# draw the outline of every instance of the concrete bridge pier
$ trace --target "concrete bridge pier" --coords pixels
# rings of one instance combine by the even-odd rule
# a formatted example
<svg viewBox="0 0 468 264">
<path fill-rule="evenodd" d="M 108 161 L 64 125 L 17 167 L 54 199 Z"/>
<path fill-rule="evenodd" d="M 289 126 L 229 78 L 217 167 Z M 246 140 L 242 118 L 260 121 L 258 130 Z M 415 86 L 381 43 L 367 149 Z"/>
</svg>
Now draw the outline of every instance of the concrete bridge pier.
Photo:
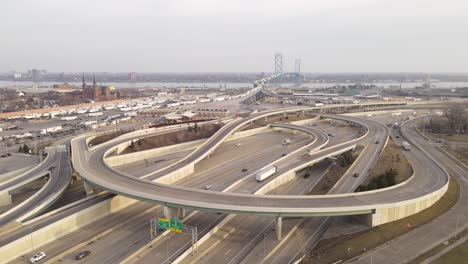
<svg viewBox="0 0 468 264">
<path fill-rule="evenodd" d="M 2 191 L 4 192 L 0 192 L 0 206 L 4 206 L 9 205 L 12 203 L 12 199 L 11 196 L 8 191 Z"/>
<path fill-rule="evenodd" d="M 185 208 L 180 208 L 164 206 L 163 212 L 166 219 L 176 218 L 177 219 L 182 219 L 185 217 L 186 213 L 186 212 Z"/>
<path fill-rule="evenodd" d="M 276 233 L 276 237 L 278 241 L 281 241 L 282 239 L 282 217 L 277 217 L 276 220 L 276 227 L 275 229 Z"/>
<path fill-rule="evenodd" d="M 94 187 L 85 181 L 83 181 L 83 186 L 84 184 L 85 191 L 87 195 L 88 196 L 94 193 Z"/>
<path fill-rule="evenodd" d="M 184 208 L 179 208 L 179 213 L 180 219 L 182 219 L 186 217 L 186 209 Z"/>
</svg>

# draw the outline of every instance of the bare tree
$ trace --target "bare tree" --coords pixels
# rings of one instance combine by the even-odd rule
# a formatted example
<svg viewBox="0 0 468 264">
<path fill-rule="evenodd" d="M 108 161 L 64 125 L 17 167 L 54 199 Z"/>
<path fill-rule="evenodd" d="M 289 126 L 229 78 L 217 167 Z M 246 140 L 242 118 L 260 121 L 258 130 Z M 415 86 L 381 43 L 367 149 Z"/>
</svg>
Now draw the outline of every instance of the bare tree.
<svg viewBox="0 0 468 264">
<path fill-rule="evenodd" d="M 453 130 L 457 133 L 465 133 L 464 129 L 467 125 L 468 119 L 468 114 L 466 110 L 466 105 L 464 104 L 453 104 L 446 110 L 445 115 L 448 121 L 448 127 Z"/>
</svg>

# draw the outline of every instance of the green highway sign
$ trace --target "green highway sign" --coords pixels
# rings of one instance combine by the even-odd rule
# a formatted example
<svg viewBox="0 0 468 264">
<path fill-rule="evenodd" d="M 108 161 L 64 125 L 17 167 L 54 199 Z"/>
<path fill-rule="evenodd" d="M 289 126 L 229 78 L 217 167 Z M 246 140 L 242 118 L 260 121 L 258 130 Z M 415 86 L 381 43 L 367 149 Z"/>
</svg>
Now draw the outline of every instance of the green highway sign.
<svg viewBox="0 0 468 264">
<path fill-rule="evenodd" d="M 174 232 L 181 233 L 182 233 L 182 230 L 183 226 L 182 221 L 175 218 L 168 219 L 162 218 L 158 218 L 157 224 L 158 228 L 168 230 L 168 229 Z"/>
<path fill-rule="evenodd" d="M 168 219 L 162 218 L 158 218 L 158 228 L 167 230 L 170 229 L 170 223 Z"/>
<path fill-rule="evenodd" d="M 170 230 L 174 232 L 181 233 L 182 233 L 182 221 L 174 218 L 171 218 L 170 221 Z"/>
</svg>

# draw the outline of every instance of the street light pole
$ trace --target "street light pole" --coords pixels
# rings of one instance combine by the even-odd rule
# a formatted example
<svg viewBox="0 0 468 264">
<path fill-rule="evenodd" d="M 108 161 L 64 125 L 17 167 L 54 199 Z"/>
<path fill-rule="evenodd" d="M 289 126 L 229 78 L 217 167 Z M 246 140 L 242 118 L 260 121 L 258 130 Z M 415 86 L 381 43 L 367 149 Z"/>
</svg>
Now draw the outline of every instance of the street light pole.
<svg viewBox="0 0 468 264">
<path fill-rule="evenodd" d="M 167 235 L 165 236 L 166 240 L 166 259 L 168 260 L 169 259 L 168 252 L 169 251 L 168 248 L 168 239 Z"/>
<path fill-rule="evenodd" d="M 457 217 L 455 229 L 455 239 L 458 239 L 458 226 L 459 222 L 460 214 L 458 214 Z"/>
</svg>

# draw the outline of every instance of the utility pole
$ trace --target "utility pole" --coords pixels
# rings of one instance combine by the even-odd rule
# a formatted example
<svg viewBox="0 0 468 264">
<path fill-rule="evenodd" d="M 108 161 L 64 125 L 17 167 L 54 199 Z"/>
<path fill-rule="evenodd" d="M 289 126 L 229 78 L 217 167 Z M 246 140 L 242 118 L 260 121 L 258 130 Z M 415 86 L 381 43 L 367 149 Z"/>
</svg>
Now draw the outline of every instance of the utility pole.
<svg viewBox="0 0 468 264">
<path fill-rule="evenodd" d="M 36 158 L 36 162 L 38 159 L 37 154 L 38 156 L 37 142 L 36 137 L 34 137 L 35 152 L 34 152 L 36 156 L 35 160 Z"/>
<path fill-rule="evenodd" d="M 165 238 L 166 242 L 166 260 L 170 259 L 169 258 L 169 254 L 168 251 L 169 253 L 168 244 L 168 238 L 166 234 Z"/>
<path fill-rule="evenodd" d="M 458 214 L 457 217 L 455 229 L 455 239 L 458 239 L 458 226 L 459 222 L 460 214 Z"/>
</svg>

